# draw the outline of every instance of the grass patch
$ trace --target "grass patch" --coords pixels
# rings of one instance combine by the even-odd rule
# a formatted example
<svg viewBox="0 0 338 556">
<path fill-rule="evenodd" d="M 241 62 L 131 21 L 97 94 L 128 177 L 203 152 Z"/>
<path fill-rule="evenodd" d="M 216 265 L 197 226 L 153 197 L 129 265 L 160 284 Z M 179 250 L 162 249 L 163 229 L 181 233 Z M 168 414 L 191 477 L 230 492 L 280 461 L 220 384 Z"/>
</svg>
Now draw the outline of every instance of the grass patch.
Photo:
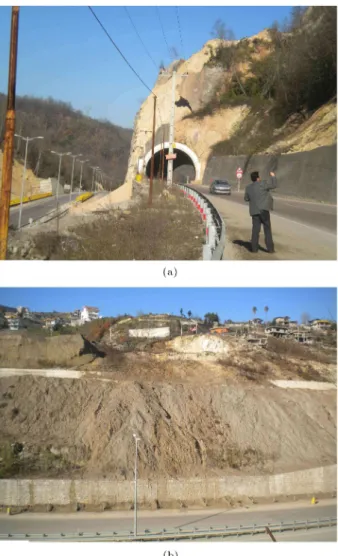
<svg viewBox="0 0 338 556">
<path fill-rule="evenodd" d="M 147 202 L 144 198 L 139 204 L 126 211 L 110 211 L 103 212 L 92 223 L 82 224 L 72 229 L 68 230 L 67 234 L 58 236 L 54 232 L 40 234 L 34 238 L 34 247 L 29 257 L 39 256 L 49 260 L 199 260 L 202 255 L 202 246 L 204 242 L 204 228 L 199 214 L 179 190 L 173 188 L 168 198 L 155 193 L 152 208 L 147 208 Z"/>
</svg>

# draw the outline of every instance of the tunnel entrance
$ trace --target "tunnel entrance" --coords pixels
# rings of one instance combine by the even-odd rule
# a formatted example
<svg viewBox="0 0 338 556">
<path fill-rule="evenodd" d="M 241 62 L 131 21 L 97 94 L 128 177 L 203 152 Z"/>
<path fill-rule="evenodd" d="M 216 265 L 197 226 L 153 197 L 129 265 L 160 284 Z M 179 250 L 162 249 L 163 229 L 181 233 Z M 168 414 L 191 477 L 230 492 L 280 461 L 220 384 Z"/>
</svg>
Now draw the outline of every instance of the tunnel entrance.
<svg viewBox="0 0 338 556">
<path fill-rule="evenodd" d="M 175 143 L 174 152 L 177 156 L 173 163 L 173 180 L 177 183 L 188 183 L 186 182 L 200 179 L 200 163 L 195 153 L 190 148 L 183 144 Z M 162 144 L 157 144 L 154 150 L 154 178 L 161 178 Z M 151 151 L 149 151 L 145 157 L 144 162 L 144 171 L 147 177 L 150 178 L 151 158 Z M 164 158 L 164 179 L 167 175 L 168 161 Z M 169 154 L 169 143 L 165 141 L 164 148 L 164 155 Z"/>
<path fill-rule="evenodd" d="M 185 153 L 177 149 L 174 149 L 174 153 L 178 156 L 173 162 L 173 178 L 175 182 L 180 183 L 186 183 L 188 177 L 190 182 L 195 179 L 196 173 L 194 165 L 190 157 Z M 162 150 L 155 153 L 154 158 L 154 178 L 161 178 L 161 170 Z M 146 174 L 148 178 L 150 177 L 151 157 L 147 164 L 146 169 Z M 168 161 L 165 158 L 164 163 L 164 178 L 168 177 L 167 176 Z M 170 150 L 168 148 L 163 150 L 166 156 Z"/>
</svg>

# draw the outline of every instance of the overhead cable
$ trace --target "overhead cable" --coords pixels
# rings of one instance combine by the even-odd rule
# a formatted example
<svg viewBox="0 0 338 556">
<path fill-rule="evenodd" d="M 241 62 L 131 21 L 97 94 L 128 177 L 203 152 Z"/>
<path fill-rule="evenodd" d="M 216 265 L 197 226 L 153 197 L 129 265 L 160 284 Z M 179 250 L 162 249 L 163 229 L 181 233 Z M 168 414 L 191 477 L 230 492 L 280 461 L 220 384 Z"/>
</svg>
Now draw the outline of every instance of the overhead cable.
<svg viewBox="0 0 338 556">
<path fill-rule="evenodd" d="M 152 57 L 144 43 L 133 21 L 129 12 L 128 8 L 125 6 L 124 8 L 133 27 L 140 41 L 143 46 L 145 51 L 155 67 L 158 71 L 158 66 Z"/>
<path fill-rule="evenodd" d="M 168 49 L 169 57 L 170 58 L 172 57 L 171 53 L 166 37 L 163 26 L 160 15 L 160 12 L 158 7 L 156 7 L 157 11 L 158 17 L 162 31 L 162 32 L 164 39 L 165 42 Z"/>
<path fill-rule="evenodd" d="M 181 46 L 181 50 L 183 59 L 185 59 L 184 52 L 183 42 L 181 26 L 180 22 L 179 13 L 178 7 L 176 5 L 176 13 L 178 26 L 180 38 Z"/>
<path fill-rule="evenodd" d="M 133 72 L 139 80 L 150 92 L 152 95 L 156 96 L 154 92 L 152 90 L 144 81 L 141 77 L 136 71 L 124 55 L 110 35 L 104 26 L 91 7 L 89 7 L 89 9 L 94 17 L 97 21 L 104 32 L 107 36 L 110 41 Z"/>
</svg>

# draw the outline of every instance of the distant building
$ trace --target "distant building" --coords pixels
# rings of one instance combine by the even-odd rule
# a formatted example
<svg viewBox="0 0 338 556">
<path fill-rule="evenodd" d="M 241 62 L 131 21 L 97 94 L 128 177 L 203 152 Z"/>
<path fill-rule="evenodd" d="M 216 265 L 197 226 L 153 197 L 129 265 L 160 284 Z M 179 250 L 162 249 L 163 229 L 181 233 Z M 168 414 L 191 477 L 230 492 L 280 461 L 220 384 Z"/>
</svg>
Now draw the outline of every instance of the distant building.
<svg viewBox="0 0 338 556">
<path fill-rule="evenodd" d="M 9 330 L 14 331 L 24 328 L 22 319 L 19 317 L 12 317 L 8 319 L 7 320 Z"/>
<path fill-rule="evenodd" d="M 278 325 L 285 326 L 289 325 L 290 320 L 289 319 L 288 317 L 277 317 L 274 319 L 274 323 Z"/>
<path fill-rule="evenodd" d="M 76 310 L 70 314 L 70 325 L 74 327 L 82 325 L 81 324 L 81 311 L 82 310 L 78 309 Z"/>
<path fill-rule="evenodd" d="M 326 330 L 330 328 L 332 324 L 330 321 L 322 319 L 315 319 L 311 321 L 310 322 L 311 328 L 315 330 Z"/>
<path fill-rule="evenodd" d="M 249 324 L 256 326 L 259 325 L 261 325 L 263 324 L 263 320 L 259 318 L 255 318 L 251 320 L 250 319 Z"/>
<path fill-rule="evenodd" d="M 84 306 L 82 310 L 81 309 L 80 319 L 82 324 L 86 322 L 89 322 L 95 320 L 99 318 L 99 309 L 95 307 Z"/>
<path fill-rule="evenodd" d="M 271 335 L 275 337 L 284 337 L 290 334 L 288 327 L 284 326 L 282 326 L 275 324 L 277 325 L 271 325 L 265 328 L 265 333 L 269 335 Z"/>
</svg>

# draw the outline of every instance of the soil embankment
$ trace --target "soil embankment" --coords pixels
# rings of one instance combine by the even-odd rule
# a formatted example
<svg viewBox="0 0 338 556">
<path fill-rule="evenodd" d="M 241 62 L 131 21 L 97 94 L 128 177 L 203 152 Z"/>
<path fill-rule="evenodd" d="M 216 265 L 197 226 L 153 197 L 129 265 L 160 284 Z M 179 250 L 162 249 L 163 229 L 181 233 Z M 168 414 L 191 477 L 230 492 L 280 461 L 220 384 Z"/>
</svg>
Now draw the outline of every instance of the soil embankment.
<svg viewBox="0 0 338 556">
<path fill-rule="evenodd" d="M 336 464 L 336 389 L 321 390 L 323 382 L 334 386 L 336 368 L 332 349 L 321 350 L 275 341 L 265 349 L 256 348 L 242 340 L 194 336 L 159 342 L 124 352 L 110 346 L 99 347 L 88 344 L 104 358 L 89 352 L 81 336 L 63 336 L 33 340 L 21 335 L 2 335 L 1 354 L 7 337 L 7 367 L 21 367 L 24 376 L 10 375 L 0 377 L 0 470 L 2 478 L 69 478 L 131 480 L 133 475 L 134 431 L 140 436 L 139 455 L 139 471 L 141 479 L 169 478 L 218 477 L 235 474 L 252 475 L 274 474 Z M 35 368 L 40 357 L 53 357 L 56 366 L 71 362 L 82 371 L 77 378 L 65 374 L 38 376 L 29 374 L 29 368 Z M 309 381 L 314 386 L 318 381 L 318 389 L 284 388 L 271 384 L 273 380 Z"/>
</svg>

